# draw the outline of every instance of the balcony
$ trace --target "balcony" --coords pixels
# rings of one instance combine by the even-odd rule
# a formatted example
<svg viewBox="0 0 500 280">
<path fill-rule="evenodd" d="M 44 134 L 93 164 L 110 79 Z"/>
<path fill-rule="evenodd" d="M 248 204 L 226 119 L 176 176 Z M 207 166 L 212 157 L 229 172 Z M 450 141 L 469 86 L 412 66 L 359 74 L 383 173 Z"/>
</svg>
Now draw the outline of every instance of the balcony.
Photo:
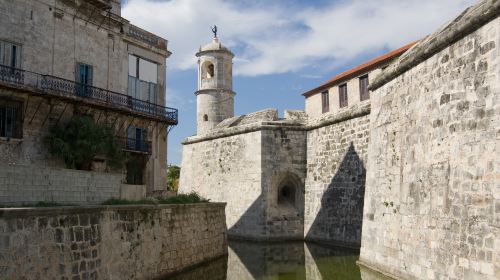
<svg viewBox="0 0 500 280">
<path fill-rule="evenodd" d="M 84 102 L 107 109 L 120 111 L 137 116 L 156 120 L 171 125 L 178 125 L 178 110 L 174 108 L 166 107 L 131 97 L 130 96 L 100 88 L 82 84 L 72 81 L 49 75 L 45 75 L 24 70 L 0 65 L 0 84 L 11 87 L 36 92 L 40 94 L 64 99 L 75 102 Z"/>
<path fill-rule="evenodd" d="M 139 140 L 140 139 L 122 137 L 118 137 L 118 139 L 121 145 L 122 149 L 126 151 L 139 153 L 146 154 L 151 154 L 151 141 Z"/>
</svg>

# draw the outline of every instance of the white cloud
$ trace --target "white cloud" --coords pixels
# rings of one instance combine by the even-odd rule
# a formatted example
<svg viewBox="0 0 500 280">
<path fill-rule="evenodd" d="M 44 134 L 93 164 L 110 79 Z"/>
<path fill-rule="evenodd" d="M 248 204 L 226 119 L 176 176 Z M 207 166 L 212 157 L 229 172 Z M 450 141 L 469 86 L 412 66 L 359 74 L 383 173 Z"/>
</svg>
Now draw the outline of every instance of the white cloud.
<svg viewBox="0 0 500 280">
<path fill-rule="evenodd" d="M 278 2 L 267 1 L 268 5 L 249 5 L 245 7 L 221 0 L 178 0 L 162 1 L 130 0 L 123 8 L 122 15 L 133 23 L 157 34 L 169 40 L 169 47 L 173 53 L 168 62 L 169 67 L 176 69 L 189 69 L 196 66 L 195 54 L 200 45 L 207 43 L 211 40 L 210 25 L 218 24 L 221 40 L 235 52 L 238 57 L 235 61 L 235 74 L 249 76 L 299 71 L 307 67 L 331 67 L 336 64 L 347 62 L 360 54 L 372 52 L 384 48 L 396 48 L 431 33 L 446 22 L 452 19 L 468 6 L 475 4 L 475 0 L 402 0 L 339 1 L 328 6 L 303 8 L 296 5 L 285 5 L 286 1 Z"/>
<path fill-rule="evenodd" d="M 179 92 L 175 89 L 173 88 L 167 87 L 166 92 L 166 103 L 169 107 L 178 108 L 183 108 L 188 104 L 194 104 L 195 102 L 194 96 L 189 96 L 188 98 L 184 95 Z"/>
</svg>

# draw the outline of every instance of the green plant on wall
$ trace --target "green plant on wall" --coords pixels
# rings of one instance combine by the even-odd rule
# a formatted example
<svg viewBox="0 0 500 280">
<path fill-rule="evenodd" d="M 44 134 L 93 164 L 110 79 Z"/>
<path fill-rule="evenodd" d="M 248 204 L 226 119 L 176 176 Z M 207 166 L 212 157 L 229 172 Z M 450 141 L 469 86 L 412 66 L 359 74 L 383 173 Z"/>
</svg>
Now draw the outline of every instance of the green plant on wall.
<svg viewBox="0 0 500 280">
<path fill-rule="evenodd" d="M 106 158 L 107 166 L 113 169 L 118 169 L 122 167 L 125 160 L 125 156 L 121 149 L 120 145 L 112 127 L 102 124 L 95 123 L 91 117 L 87 116 L 75 116 L 65 124 L 53 127 L 45 140 L 48 145 L 50 154 L 62 158 L 68 168 L 83 170 L 90 170 L 93 159 L 100 154 Z"/>
<path fill-rule="evenodd" d="M 179 166 L 174 165 L 170 165 L 167 169 L 167 182 L 168 188 L 169 190 L 177 192 L 179 186 L 180 168 Z"/>
</svg>

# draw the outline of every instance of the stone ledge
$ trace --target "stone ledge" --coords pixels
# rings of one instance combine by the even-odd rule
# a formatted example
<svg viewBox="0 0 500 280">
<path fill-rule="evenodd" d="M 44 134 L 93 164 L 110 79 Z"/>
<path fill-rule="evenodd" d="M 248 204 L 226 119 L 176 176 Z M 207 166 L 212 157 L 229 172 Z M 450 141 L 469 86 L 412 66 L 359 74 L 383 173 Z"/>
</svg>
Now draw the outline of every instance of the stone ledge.
<svg viewBox="0 0 500 280">
<path fill-rule="evenodd" d="M 474 6 L 468 8 L 464 12 L 451 22 L 436 32 L 429 36 L 413 47 L 404 54 L 393 64 L 373 81 L 369 87 L 370 90 L 373 91 L 381 87 L 392 80 L 456 42 L 483 26 L 488 22 L 492 20 L 500 14 L 500 1 L 494 0 L 484 0 Z"/>
<path fill-rule="evenodd" d="M 65 215 L 74 214 L 91 213 L 107 211 L 125 210 L 130 211 L 145 209 L 143 210 L 152 210 L 188 208 L 225 208 L 226 203 L 217 203 L 202 203 L 180 204 L 168 204 L 148 205 L 144 204 L 138 205 L 116 205 L 82 206 L 72 206 L 50 207 L 2 208 L 0 208 L 0 218 L 5 218 L 7 219 L 12 218 L 36 216 L 57 215 Z"/>
<path fill-rule="evenodd" d="M 344 121 L 364 116 L 369 115 L 371 111 L 371 103 L 368 101 L 344 110 L 339 112 L 327 114 L 319 118 L 310 121 L 306 127 L 307 130 L 312 130 Z"/>
<path fill-rule="evenodd" d="M 299 120 L 263 121 L 244 125 L 225 128 L 211 132 L 207 134 L 199 136 L 192 136 L 185 139 L 182 143 L 184 145 L 192 144 L 227 137 L 253 132 L 265 130 L 277 130 L 286 129 L 292 131 L 307 131 L 345 121 L 351 119 L 361 117 L 370 114 L 371 105 L 368 101 L 357 106 L 352 107 L 340 112 L 328 114 L 318 119 L 313 120 L 305 125 Z"/>
<path fill-rule="evenodd" d="M 183 145 L 192 144 L 220 138 L 223 138 L 236 135 L 264 130 L 278 130 L 286 128 L 286 129 L 298 131 L 304 131 L 306 128 L 298 122 L 290 121 L 274 121 L 270 122 L 262 122 L 245 125 L 226 128 L 226 129 L 213 132 L 205 135 L 188 137 L 187 139 L 182 142 Z"/>
</svg>

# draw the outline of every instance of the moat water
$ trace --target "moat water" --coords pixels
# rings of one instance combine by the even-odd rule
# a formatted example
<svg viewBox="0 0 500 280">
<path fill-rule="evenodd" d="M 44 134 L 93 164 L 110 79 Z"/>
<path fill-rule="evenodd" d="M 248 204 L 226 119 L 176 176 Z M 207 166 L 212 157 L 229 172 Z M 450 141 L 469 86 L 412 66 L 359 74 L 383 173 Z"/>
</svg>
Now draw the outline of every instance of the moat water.
<svg viewBox="0 0 500 280">
<path fill-rule="evenodd" d="M 333 280 L 337 279 L 350 280 L 385 280 L 389 279 L 377 273 L 360 268 L 356 263 L 359 256 L 359 251 L 321 245 L 316 243 L 293 242 L 279 243 L 265 243 L 230 241 L 229 245 L 228 256 L 219 259 L 173 277 L 167 278 L 174 280 L 288 280 Z"/>
</svg>

